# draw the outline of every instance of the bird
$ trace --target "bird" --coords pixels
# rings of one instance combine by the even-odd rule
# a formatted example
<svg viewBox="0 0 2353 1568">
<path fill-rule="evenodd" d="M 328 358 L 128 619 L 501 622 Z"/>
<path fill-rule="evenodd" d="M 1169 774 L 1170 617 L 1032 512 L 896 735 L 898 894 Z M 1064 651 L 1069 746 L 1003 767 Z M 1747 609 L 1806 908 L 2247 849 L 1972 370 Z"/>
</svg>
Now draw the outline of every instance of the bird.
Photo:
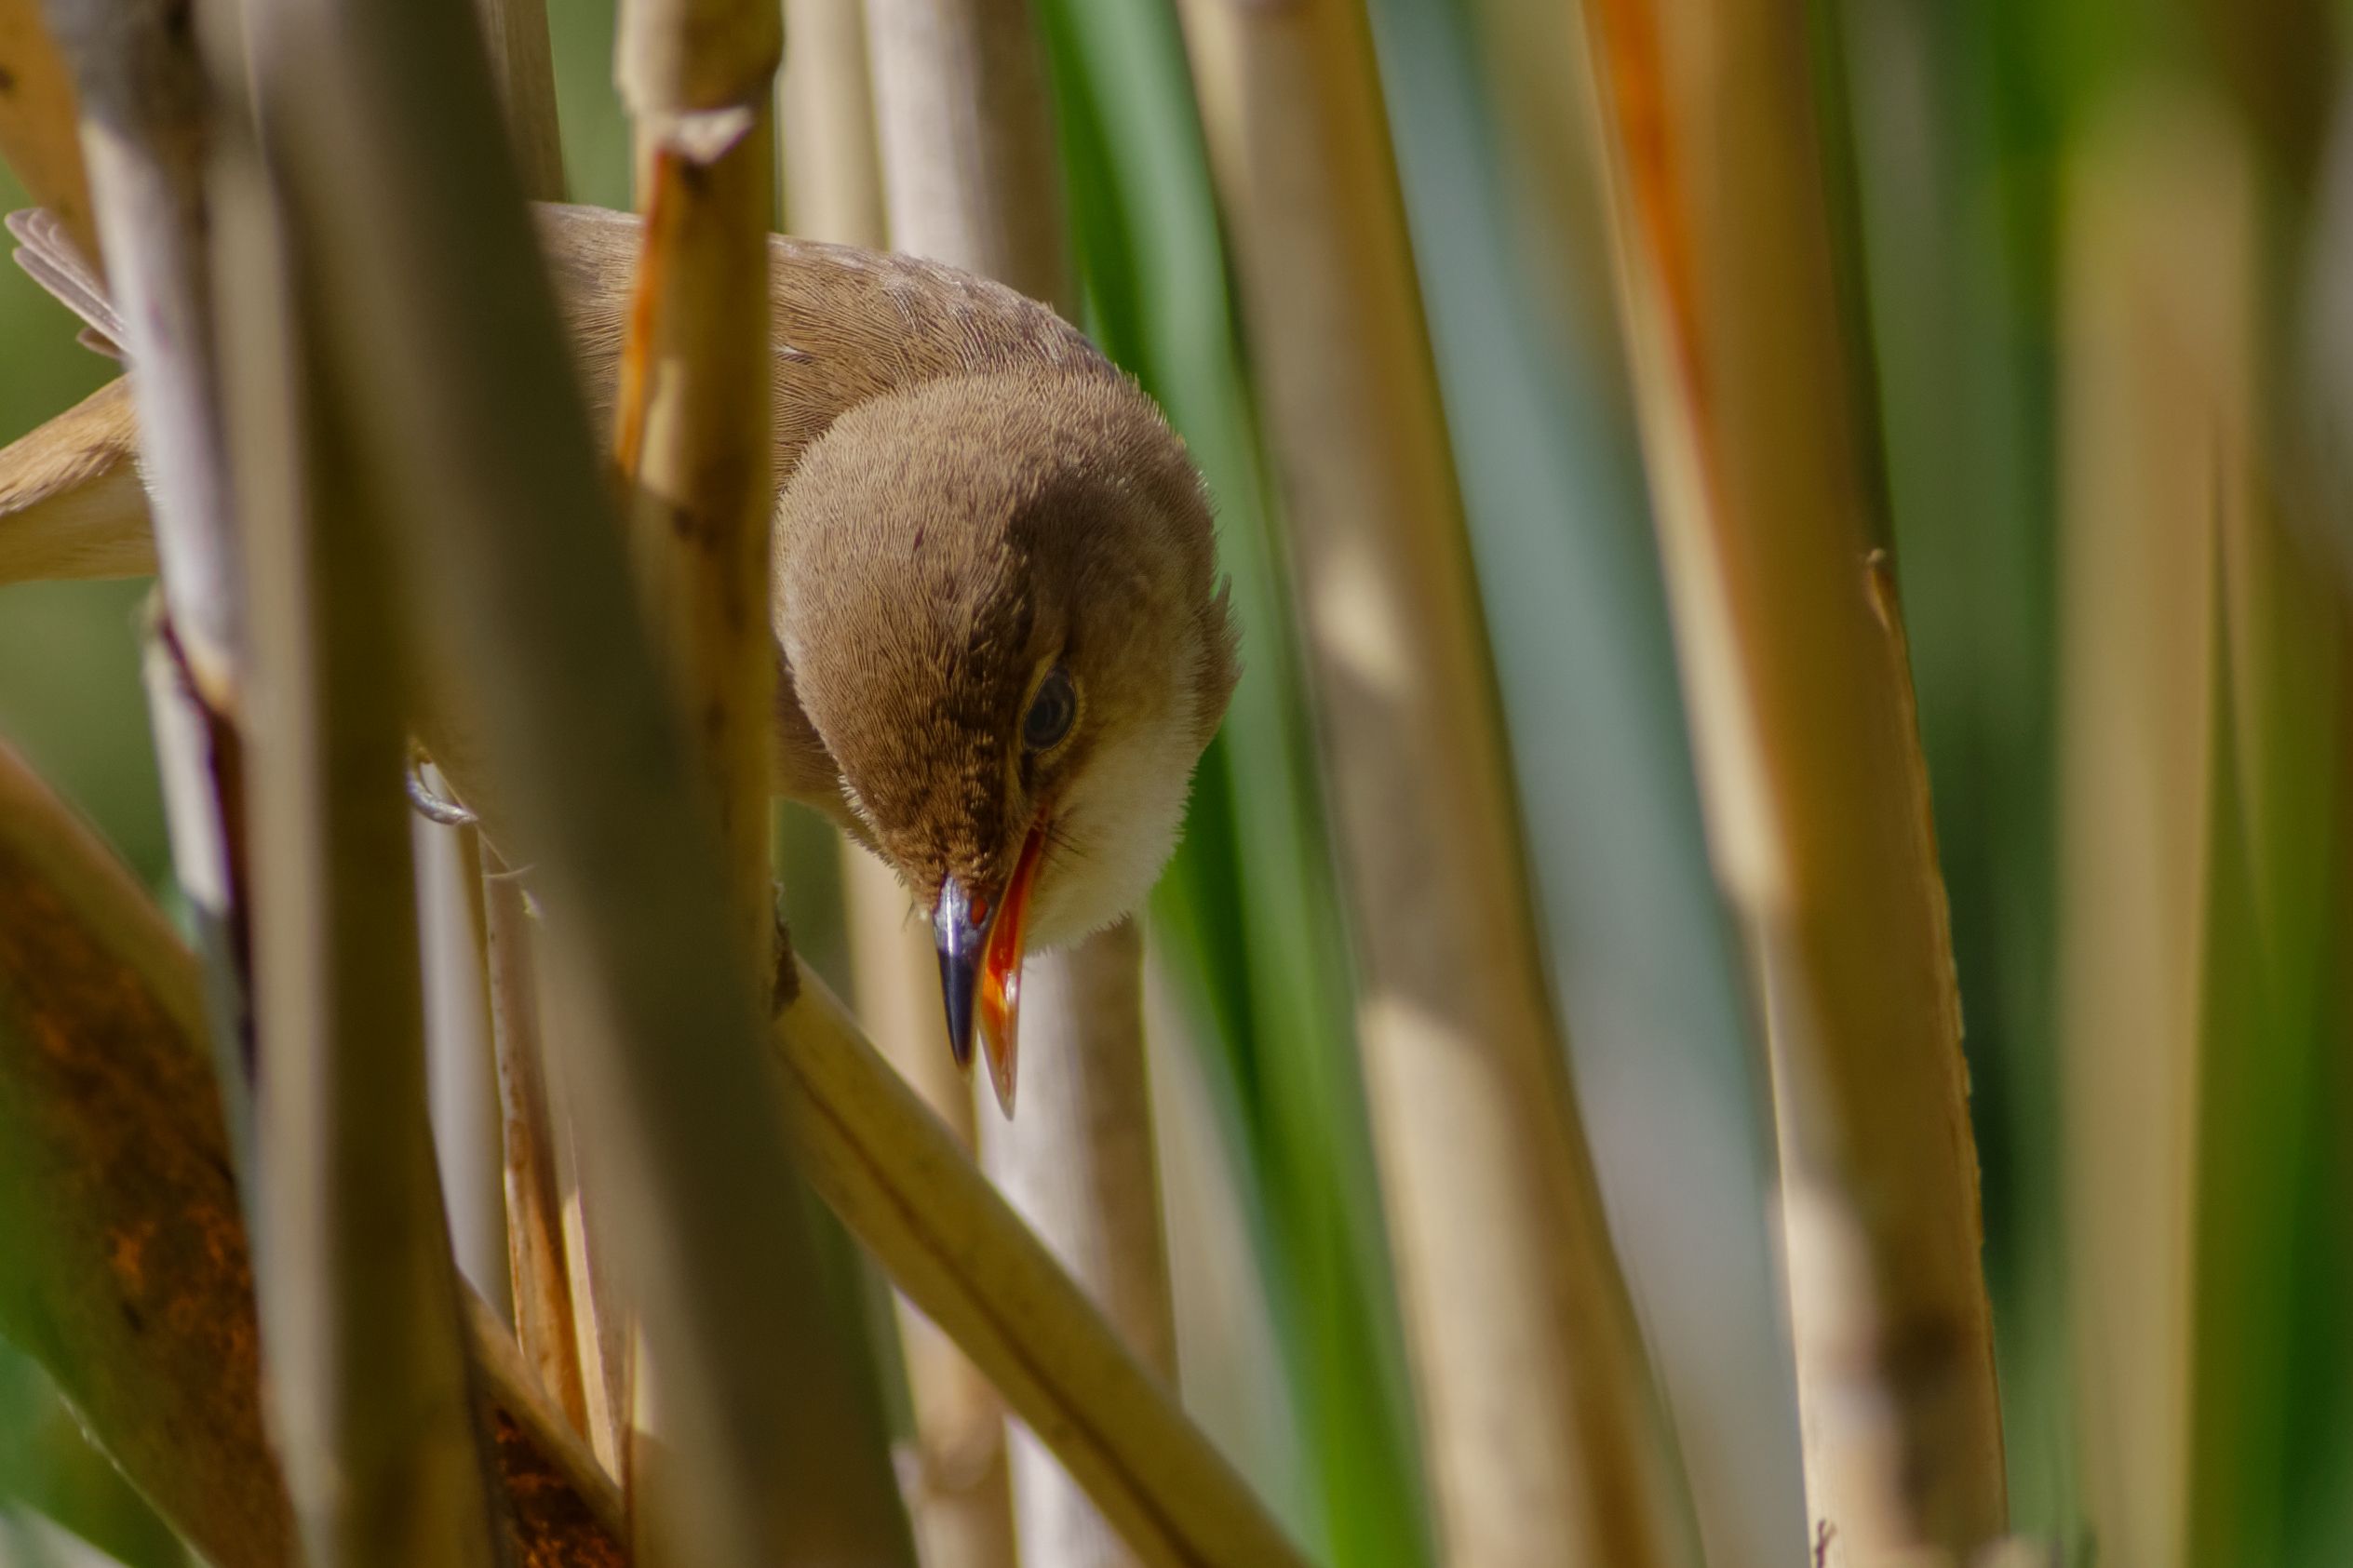
<svg viewBox="0 0 2353 1568">
<path fill-rule="evenodd" d="M 1239 678 L 1238 636 L 1217 565 L 1210 497 L 1183 444 L 1147 394 L 1052 310 L 1001 285 L 924 259 L 774 236 L 769 242 L 775 473 L 771 599 L 780 674 L 772 754 L 776 792 L 820 811 L 890 866 L 929 916 L 941 974 L 948 1049 L 969 1069 L 977 1035 L 1002 1109 L 1010 1117 L 1016 1080 L 1018 980 L 1025 955 L 1070 944 L 1136 910 L 1175 851 L 1192 776 Z M 0 451 L 0 579 L 139 575 L 155 568 L 130 400 L 120 380 Z M 609 429 L 641 228 L 633 215 L 566 204 L 536 204 L 536 226 L 585 398 L 599 428 Z M 88 324 L 83 341 L 105 353 L 122 341 L 101 288 L 52 218 L 36 211 L 9 217 L 20 265 Z"/>
</svg>

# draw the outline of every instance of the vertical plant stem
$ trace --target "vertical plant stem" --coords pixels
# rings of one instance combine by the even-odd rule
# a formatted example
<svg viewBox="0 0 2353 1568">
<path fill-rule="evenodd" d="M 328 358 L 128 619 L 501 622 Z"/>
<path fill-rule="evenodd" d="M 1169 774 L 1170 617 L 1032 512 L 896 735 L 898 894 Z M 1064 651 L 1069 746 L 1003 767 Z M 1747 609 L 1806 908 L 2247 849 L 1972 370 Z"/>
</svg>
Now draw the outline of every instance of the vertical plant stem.
<svg viewBox="0 0 2353 1568">
<path fill-rule="evenodd" d="M 1020 1122 L 985 1121 L 984 1146 L 1006 1196 L 1074 1277 L 1084 1283 L 1141 1362 L 1169 1388 L 1176 1385 L 1174 1312 L 1160 1199 L 1142 1029 L 1142 932 L 1131 918 L 1091 937 L 1075 948 L 1031 958 L 1023 998 L 1032 1011 L 1023 1043 L 1028 1088 Z M 1053 1565 L 1133 1562 L 1135 1557 L 1034 1436 L 1022 1429 L 1013 1441 L 1014 1503 L 1024 1562 Z"/>
<path fill-rule="evenodd" d="M 937 260 L 1000 282 L 1069 313 L 1070 280 L 1044 63 L 1029 0 L 866 0 L 872 76 L 891 245 L 894 250 Z"/>
<path fill-rule="evenodd" d="M 327 334 L 336 386 L 369 392 L 357 444 L 385 489 L 387 552 L 424 637 L 439 638 L 470 684 L 464 695 L 491 794 L 513 806 L 512 858 L 529 866 L 549 913 L 551 973 L 580 1007 L 564 1035 L 566 1092 L 578 1107 L 577 1147 L 593 1151 L 666 1417 L 665 1444 L 691 1458 L 665 1475 L 664 1550 L 709 1568 L 827 1560 L 907 1561 L 881 1451 L 863 1451 L 842 1359 L 807 1293 L 809 1248 L 784 1128 L 771 1097 L 743 906 L 707 781 L 690 751 L 639 610 L 520 192 L 504 160 L 478 156 L 500 125 L 474 21 L 459 0 L 256 0 L 255 91 L 295 229 L 335 310 Z M 766 102 L 765 67 L 729 95 L 728 103 Z M 759 471 L 765 447 L 733 472 Z"/>
<path fill-rule="evenodd" d="M 485 856 L 483 889 L 488 976 L 502 1115 L 509 1272 L 514 1296 L 516 1334 L 526 1360 L 571 1427 L 585 1440 L 591 1432 L 577 1343 L 552 1110 L 541 1035 L 532 921 L 520 885 L 492 852 Z"/>
<path fill-rule="evenodd" d="M 218 367 L 212 325 L 204 177 L 207 154 L 203 74 L 185 6 L 164 0 L 113 6 L 91 0 L 59 0 L 48 8 L 61 45 L 74 67 L 83 117 L 82 133 L 113 295 L 127 332 L 146 472 L 155 501 L 156 546 L 172 626 L 199 694 L 215 712 L 234 713 L 242 613 L 238 560 L 218 407 Z"/>
<path fill-rule="evenodd" d="M 552 48 L 545 0 L 474 0 L 505 120 L 510 144 L 525 195 L 534 201 L 563 201 L 566 190 L 556 95 Z"/>
<path fill-rule="evenodd" d="M 2064 472 L 2060 681 L 2060 1014 L 2077 1370 L 2086 1510 L 2104 1557 L 2160 1568 L 2206 1561 L 2190 1548 L 2198 1427 L 2195 1406 L 2201 1034 L 2217 1015 L 2208 962 L 2220 942 L 2209 920 L 2227 849 L 2212 841 L 2225 740 L 2216 718 L 2223 685 L 2222 526 L 2248 505 L 2254 201 L 2245 152 L 2208 110 L 2169 96 L 2104 106 L 2074 160 L 2062 301 Z"/>
<path fill-rule="evenodd" d="M 495 1306 L 502 1320 L 511 1320 L 513 1301 L 506 1226 L 501 1101 L 495 1059 L 480 834 L 473 824 L 442 824 L 412 811 L 410 830 L 423 965 L 428 1107 L 459 1276 Z"/>
<path fill-rule="evenodd" d="M 168 0 L 113 6 L 91 0 L 58 0 L 47 14 L 74 74 L 96 221 L 127 352 L 136 367 L 130 378 L 165 612 L 150 629 L 146 676 L 176 871 L 191 903 L 210 976 L 208 986 L 235 1148 L 245 1149 L 250 1040 L 241 842 L 237 832 L 242 781 L 236 720 L 243 622 L 241 571 L 221 419 L 204 179 L 208 154 L 204 74 L 186 9 Z"/>
<path fill-rule="evenodd" d="M 1788 0 L 1717 0 L 1697 10 L 1596 0 L 1589 6 L 1618 221 L 1623 292 L 1645 442 L 1716 862 L 1757 947 L 1768 992 L 1809 1506 L 1834 1561 L 1931 1547 L 1965 1557 L 2003 1534 L 2007 1507 L 1978 1189 L 1947 921 L 1876 466 L 1875 413 L 1857 373 L 1810 97 L 1808 16 Z"/>
<path fill-rule="evenodd" d="M 784 0 L 787 46 L 776 87 L 776 110 L 787 231 L 800 237 L 881 249 L 887 239 L 864 0 Z"/>
<path fill-rule="evenodd" d="M 915 1454 L 903 1480 L 925 1568 L 1014 1568 L 1015 1554 L 1003 1405 L 993 1386 L 921 1310 L 901 1294 L 895 1307 L 914 1417 Z M 860 1020 L 883 1053 L 968 1153 L 975 1148 L 973 1083 L 940 1045 L 940 984 L 927 921 L 921 921 L 894 874 L 875 856 L 844 841 L 843 879 L 856 1003 Z"/>
<path fill-rule="evenodd" d="M 772 952 L 780 930 L 772 881 L 770 763 L 778 667 L 768 604 L 771 519 L 776 485 L 771 409 L 773 344 L 750 324 L 767 322 L 773 155 L 772 101 L 783 42 L 777 0 L 633 0 L 623 8 L 617 74 L 636 123 L 647 222 L 618 380 L 616 456 L 632 490 L 628 534 L 640 600 L 719 817 L 731 921 L 753 967 L 795 979 L 789 955 Z M 774 1490 L 767 1537 L 780 1544 L 797 1534 L 811 1561 L 851 1550 L 912 1561 L 912 1545 L 887 1461 L 887 1436 L 879 1408 L 845 1364 L 831 1431 L 788 1458 L 794 1473 Z M 658 1362 L 636 1368 L 636 1408 L 648 1447 L 633 1452 L 628 1471 L 634 1504 L 659 1544 L 653 1561 L 699 1561 L 667 1533 L 670 1472 L 640 1458 L 672 1450 L 668 1387 Z M 804 1253 L 803 1312 L 839 1343 L 861 1331 L 826 1279 L 827 1249 Z"/>
<path fill-rule="evenodd" d="M 867 0 L 893 248 L 975 271 L 1070 314 L 1075 292 L 1059 195 L 1060 177 L 1042 42 L 1027 0 Z M 1152 1151 L 1141 1012 L 1141 937 L 1133 928 L 1094 936 L 1065 953 L 1030 960 L 1042 983 L 1028 1013 L 1032 1086 L 1042 1071 L 1058 1079 L 1011 1127 L 991 1126 L 983 1145 L 991 1174 L 1149 1365 L 1174 1386 L 1173 1317 Z M 1034 1568 L 1123 1564 L 1135 1560 L 1091 1502 L 1038 1442 L 1015 1441 L 1010 1464 L 1019 1560 Z"/>
<path fill-rule="evenodd" d="M 462 1333 L 460 1293 L 428 1124 L 421 972 L 403 769 L 405 702 L 396 620 L 374 530 L 357 520 L 371 500 L 355 477 L 343 411 L 310 373 L 309 302 L 274 256 L 267 211 L 255 181 L 222 238 L 235 354 L 230 369 L 252 583 L 252 650 L 271 677 L 250 694 L 250 814 L 272 827 L 256 841 L 255 966 L 259 1058 L 253 1178 L 260 1258 L 259 1292 L 274 1421 L 307 1559 L 323 1566 L 432 1562 L 489 1567 L 498 1561 L 490 1470 Z"/>
<path fill-rule="evenodd" d="M 1363 980 L 1358 1022 L 1445 1561 L 1489 1564 L 1675 1562 L 1687 1555 L 1678 1491 L 1639 1335 L 1610 1245 L 1536 946 L 1490 671 L 1362 10 L 1351 0 L 1273 7 L 1196 0 L 1184 11 L 1219 183 L 1234 219 L 1242 280 L 1293 528 L 1292 547 Z"/>
</svg>

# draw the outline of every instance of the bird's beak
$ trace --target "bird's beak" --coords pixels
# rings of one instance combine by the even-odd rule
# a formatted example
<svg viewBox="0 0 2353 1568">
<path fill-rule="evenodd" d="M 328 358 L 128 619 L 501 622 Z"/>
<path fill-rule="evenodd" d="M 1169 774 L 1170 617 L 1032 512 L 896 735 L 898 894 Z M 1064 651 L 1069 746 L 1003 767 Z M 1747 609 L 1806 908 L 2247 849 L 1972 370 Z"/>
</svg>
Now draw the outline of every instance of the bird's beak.
<svg viewBox="0 0 2353 1568">
<path fill-rule="evenodd" d="M 975 1025 L 987 1058 L 993 1088 L 1003 1114 L 1011 1118 L 1015 1099 L 1019 990 L 1027 912 L 1044 843 L 1045 826 L 1042 818 L 1030 831 L 1002 894 L 992 897 L 988 890 L 968 888 L 952 875 L 944 880 L 932 917 L 950 1046 L 960 1067 L 969 1068 Z"/>
</svg>

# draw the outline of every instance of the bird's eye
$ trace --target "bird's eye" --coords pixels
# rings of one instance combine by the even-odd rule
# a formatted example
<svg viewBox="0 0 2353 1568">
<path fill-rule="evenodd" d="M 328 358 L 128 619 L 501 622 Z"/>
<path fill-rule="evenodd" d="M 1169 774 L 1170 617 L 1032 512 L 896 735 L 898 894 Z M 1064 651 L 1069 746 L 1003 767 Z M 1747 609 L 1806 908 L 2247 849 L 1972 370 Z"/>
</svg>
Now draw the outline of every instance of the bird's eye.
<svg viewBox="0 0 2353 1568">
<path fill-rule="evenodd" d="M 1043 752 L 1059 744 L 1069 734 L 1077 715 L 1077 698 L 1073 682 L 1066 670 L 1059 666 L 1051 669 L 1040 684 L 1022 722 L 1022 743 L 1031 752 Z"/>
</svg>

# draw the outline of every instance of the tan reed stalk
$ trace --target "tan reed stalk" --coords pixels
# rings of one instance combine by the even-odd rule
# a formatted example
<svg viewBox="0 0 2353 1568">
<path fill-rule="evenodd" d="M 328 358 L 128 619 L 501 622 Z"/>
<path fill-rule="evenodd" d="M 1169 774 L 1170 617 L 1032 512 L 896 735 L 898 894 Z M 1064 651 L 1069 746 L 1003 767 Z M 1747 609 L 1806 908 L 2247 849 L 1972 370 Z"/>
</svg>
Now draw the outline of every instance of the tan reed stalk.
<svg viewBox="0 0 2353 1568">
<path fill-rule="evenodd" d="M 1083 1287 L 1066 1274 L 998 1191 L 973 1171 L 952 1136 L 909 1088 L 880 1060 L 840 1002 L 805 971 L 800 998 L 775 1020 L 775 1043 L 786 1072 L 785 1100 L 812 1184 L 883 1265 L 900 1289 L 972 1359 L 1149 1568 L 1217 1564 L 1242 1568 L 1298 1568 L 1305 1561 L 1244 1483 L 1181 1412 L 1163 1381 L 1146 1368 Z"/>
<path fill-rule="evenodd" d="M 1130 918 L 1071 950 L 1032 957 L 1024 984 L 1024 1096 L 1019 1122 L 984 1117 L 982 1140 L 991 1171 L 1009 1200 L 1074 1278 L 1082 1282 L 1144 1367 L 1170 1390 L 1177 1387 L 1174 1307 L 1157 1171 L 1148 1070 L 1142 1044 L 1142 931 Z M 1031 1432 L 1016 1429 L 1011 1445 L 1014 1508 L 1023 1561 L 1034 1568 L 1135 1562 L 1107 1521 Z"/>
<path fill-rule="evenodd" d="M 546 0 L 474 0 L 518 176 L 529 200 L 562 201 L 566 193 Z"/>
<path fill-rule="evenodd" d="M 1964 1557 L 2002 1535 L 2007 1508 L 1977 1183 L 1947 921 L 1873 444 L 1876 434 L 1842 304 L 1810 92 L 1808 20 L 1788 0 L 1719 0 L 1682 11 L 1628 0 L 1594 0 L 1588 7 L 1610 168 L 1634 379 L 1714 854 L 1762 962 L 1768 997 L 1809 1507 L 1832 1561 L 1930 1548 Z"/>
<path fill-rule="evenodd" d="M 2060 1017 L 2077 1375 L 2086 1512 L 2106 1558 L 2158 1568 L 2208 1561 L 2192 1551 L 2201 1042 L 2212 1012 L 2210 960 L 2221 689 L 2224 534 L 2251 506 L 2255 194 L 2247 152 L 2210 107 L 2174 96 L 2109 103 L 2089 127 L 2071 171 L 2061 309 L 2064 452 L 2060 682 Z"/>
<path fill-rule="evenodd" d="M 887 238 L 863 0 L 787 0 L 787 48 L 776 87 L 787 232 L 810 239 L 881 249 Z M 1003 1401 L 961 1350 L 901 1294 L 894 1301 L 914 1421 L 913 1462 L 902 1464 L 902 1482 L 925 1568 L 1010 1568 L 1016 1562 Z M 854 995 L 859 1017 L 884 1054 L 969 1150 L 975 1148 L 973 1084 L 942 1047 L 937 963 L 927 931 L 896 877 L 880 859 L 844 838 L 840 847 Z"/>
<path fill-rule="evenodd" d="M 474 824 L 440 822 L 412 811 L 410 830 L 424 983 L 427 1101 L 435 1149 L 460 1277 L 491 1302 L 511 1328 L 514 1299 L 507 1233 L 502 1106 L 495 1053 L 480 835 Z"/>
<path fill-rule="evenodd" d="M 35 203 L 58 214 L 77 250 L 95 265 L 100 258 L 98 233 L 76 124 L 78 112 L 68 67 L 42 18 L 43 0 L 0 0 L 0 68 L 10 86 L 0 97 L 0 153 Z"/>
<path fill-rule="evenodd" d="M 777 0 L 631 0 L 622 7 L 616 74 L 636 125 L 645 227 L 618 378 L 615 453 L 628 492 L 629 549 L 641 605 L 719 821 L 731 922 L 754 972 L 767 975 L 779 929 L 771 878 L 771 736 L 775 718 L 777 661 L 769 611 L 771 521 L 776 489 L 770 400 L 773 350 L 765 332 L 770 220 L 773 197 L 772 101 L 783 42 Z M 777 1487 L 765 1537 L 823 1561 L 854 1550 L 912 1561 L 912 1547 L 887 1463 L 883 1418 L 844 1368 L 826 1434 L 807 1427 L 791 1484 Z M 650 1561 L 698 1562 L 687 1517 L 671 1519 L 678 1469 L 697 1460 L 674 1436 L 680 1425 L 667 1374 L 649 1342 L 639 1340 L 632 1371 L 634 1431 L 626 1478 L 642 1555 Z M 860 1331 L 821 1273 L 827 1252 L 802 1249 L 802 1331 L 837 1344 Z M 830 1517 L 805 1517 L 819 1497 Z M 591 1169 L 586 1188 L 593 1197 L 603 1178 Z"/>
<path fill-rule="evenodd" d="M 155 501 L 157 555 L 175 641 L 207 705 L 216 713 L 233 714 L 242 616 L 236 541 L 229 499 L 224 441 L 218 421 L 218 372 L 210 315 L 211 269 L 206 242 L 204 79 L 183 10 L 168 0 L 141 0 L 124 6 L 66 0 L 47 11 L 74 75 L 98 225 L 130 357 L 146 472 Z"/>
<path fill-rule="evenodd" d="M 245 179 L 219 211 L 227 389 L 247 549 L 249 653 L 269 677 L 247 692 L 248 820 L 268 824 L 254 839 L 253 964 L 258 1056 L 254 1152 L 248 1168 L 259 1242 L 258 1289 L 272 1422 L 307 1561 L 334 1568 L 431 1562 L 488 1568 L 497 1561 L 493 1487 L 462 1328 L 460 1291 L 428 1121 L 424 1005 L 408 801 L 402 789 L 408 703 L 380 531 L 358 521 L 374 499 L 355 475 L 343 406 L 313 375 L 312 299 L 281 261 L 260 181 Z"/>
<path fill-rule="evenodd" d="M 585 1440 L 591 1430 L 578 1345 L 554 1123 L 543 1047 L 532 921 L 520 883 L 492 854 L 485 859 L 483 884 L 488 976 L 501 1106 L 510 1275 L 515 1301 L 515 1331 L 523 1356 L 571 1428 Z"/>
<path fill-rule="evenodd" d="M 293 1517 L 263 1426 L 252 1269 L 208 1049 L 198 968 L 160 909 L 95 833 L 8 752 L 0 748 L 0 1218 L 12 1243 L 0 1256 L 0 1326 L 50 1371 L 94 1437 L 168 1522 L 217 1568 L 289 1568 L 296 1560 Z M 564 1568 L 621 1568 L 614 1498 L 584 1483 L 578 1462 L 547 1441 L 552 1424 L 513 1377 L 488 1371 L 514 1561 Z M 474 1336 L 477 1357 L 498 1341 Z"/>
<path fill-rule="evenodd" d="M 964 1353 L 912 1303 L 900 1294 L 894 1306 L 914 1420 L 914 1462 L 902 1467 L 902 1480 L 925 1568 L 1011 1568 L 1016 1561 L 1003 1400 Z M 843 880 L 858 1018 L 874 1041 L 969 1156 L 975 1146 L 974 1085 L 943 1047 L 937 963 L 928 931 L 895 876 L 878 857 L 844 842 Z"/>
<path fill-rule="evenodd" d="M 518 1343 L 556 1404 L 612 1476 L 624 1473 L 619 1434 L 625 1422 L 627 1392 L 617 1302 L 601 1315 L 586 1253 L 586 1213 L 571 1163 L 571 1126 L 556 1118 L 562 1098 L 550 1080 L 543 1019 L 560 1014 L 560 997 L 544 1006 L 531 914 L 518 877 L 491 849 L 485 851 L 482 894 L 491 1025 L 499 1077 L 511 1278 Z M 474 0 L 519 179 L 527 194 L 537 200 L 561 200 L 565 187 L 545 0 Z"/>
<path fill-rule="evenodd" d="M 1140 935 L 1127 930 L 1096 934 L 1064 953 L 1035 958 L 1023 1053 L 1029 1102 L 1011 1126 L 983 1117 L 985 1163 L 1014 1203 L 1166 1386 L 1175 1387 L 1172 1314 L 1143 1056 Z M 866 0 L 892 248 L 988 275 L 1071 315 L 1076 297 L 1059 195 L 1061 183 L 1042 43 L 1026 0 Z M 1015 1436 L 1010 1459 L 1016 1547 L 1029 1568 L 1114 1568 L 1134 1559 L 1044 1448 Z"/>
<path fill-rule="evenodd" d="M 1363 11 L 1351 0 L 1273 7 L 1196 0 L 1183 11 L 1219 183 L 1233 221 L 1244 293 L 1291 522 L 1295 592 L 1302 606 L 1363 982 L 1358 1021 L 1444 1561 L 1489 1564 L 1673 1562 L 1688 1556 L 1675 1477 L 1642 1346 L 1607 1231 L 1536 943 L 1497 704 Z"/>
<path fill-rule="evenodd" d="M 356 440 L 387 489 L 384 535 L 418 626 L 464 677 L 491 794 L 513 808 L 501 851 L 528 865 L 548 910 L 552 975 L 580 1006 L 563 1042 L 579 1150 L 594 1150 L 631 1302 L 659 1387 L 663 1553 L 715 1568 L 829 1559 L 904 1562 L 909 1555 L 880 1442 L 865 1452 L 850 1374 L 806 1291 L 810 1249 L 784 1129 L 765 1086 L 746 926 L 705 770 L 691 755 L 647 638 L 517 181 L 478 149 L 503 133 L 472 20 L 458 0 L 262 0 L 252 7 L 255 95 L 297 243 L 330 314 L 327 360 L 334 386 L 369 392 Z"/>
<path fill-rule="evenodd" d="M 887 238 L 863 0 L 784 0 L 787 46 L 776 89 L 776 113 L 787 232 L 802 237 L 880 249 Z"/>
<path fill-rule="evenodd" d="M 176 874 L 192 908 L 210 976 L 215 1038 L 235 1148 L 247 1147 L 247 1074 L 251 1044 L 239 797 L 242 765 L 236 722 L 243 619 L 241 574 L 220 411 L 204 183 L 208 154 L 204 72 L 184 10 L 165 0 L 122 6 L 71 0 L 48 8 L 47 17 L 71 67 L 107 282 L 93 270 L 81 291 L 96 299 L 111 292 L 120 311 L 106 313 L 107 332 L 139 365 L 129 388 L 138 410 L 140 472 L 153 516 L 163 615 L 150 619 L 143 668 Z M 44 70 L 34 75 L 33 102 L 58 107 L 67 97 Z M 23 36 L 36 67 L 45 65 L 27 18 Z M 46 193 L 75 208 L 80 200 L 68 185 Z M 38 165 L 32 172 L 56 181 L 65 171 Z M 45 158 L 46 134 L 31 150 Z"/>
<path fill-rule="evenodd" d="M 865 0 L 876 118 L 892 248 L 960 266 L 1068 312 L 1071 284 L 1043 56 L 1029 0 Z"/>
</svg>

